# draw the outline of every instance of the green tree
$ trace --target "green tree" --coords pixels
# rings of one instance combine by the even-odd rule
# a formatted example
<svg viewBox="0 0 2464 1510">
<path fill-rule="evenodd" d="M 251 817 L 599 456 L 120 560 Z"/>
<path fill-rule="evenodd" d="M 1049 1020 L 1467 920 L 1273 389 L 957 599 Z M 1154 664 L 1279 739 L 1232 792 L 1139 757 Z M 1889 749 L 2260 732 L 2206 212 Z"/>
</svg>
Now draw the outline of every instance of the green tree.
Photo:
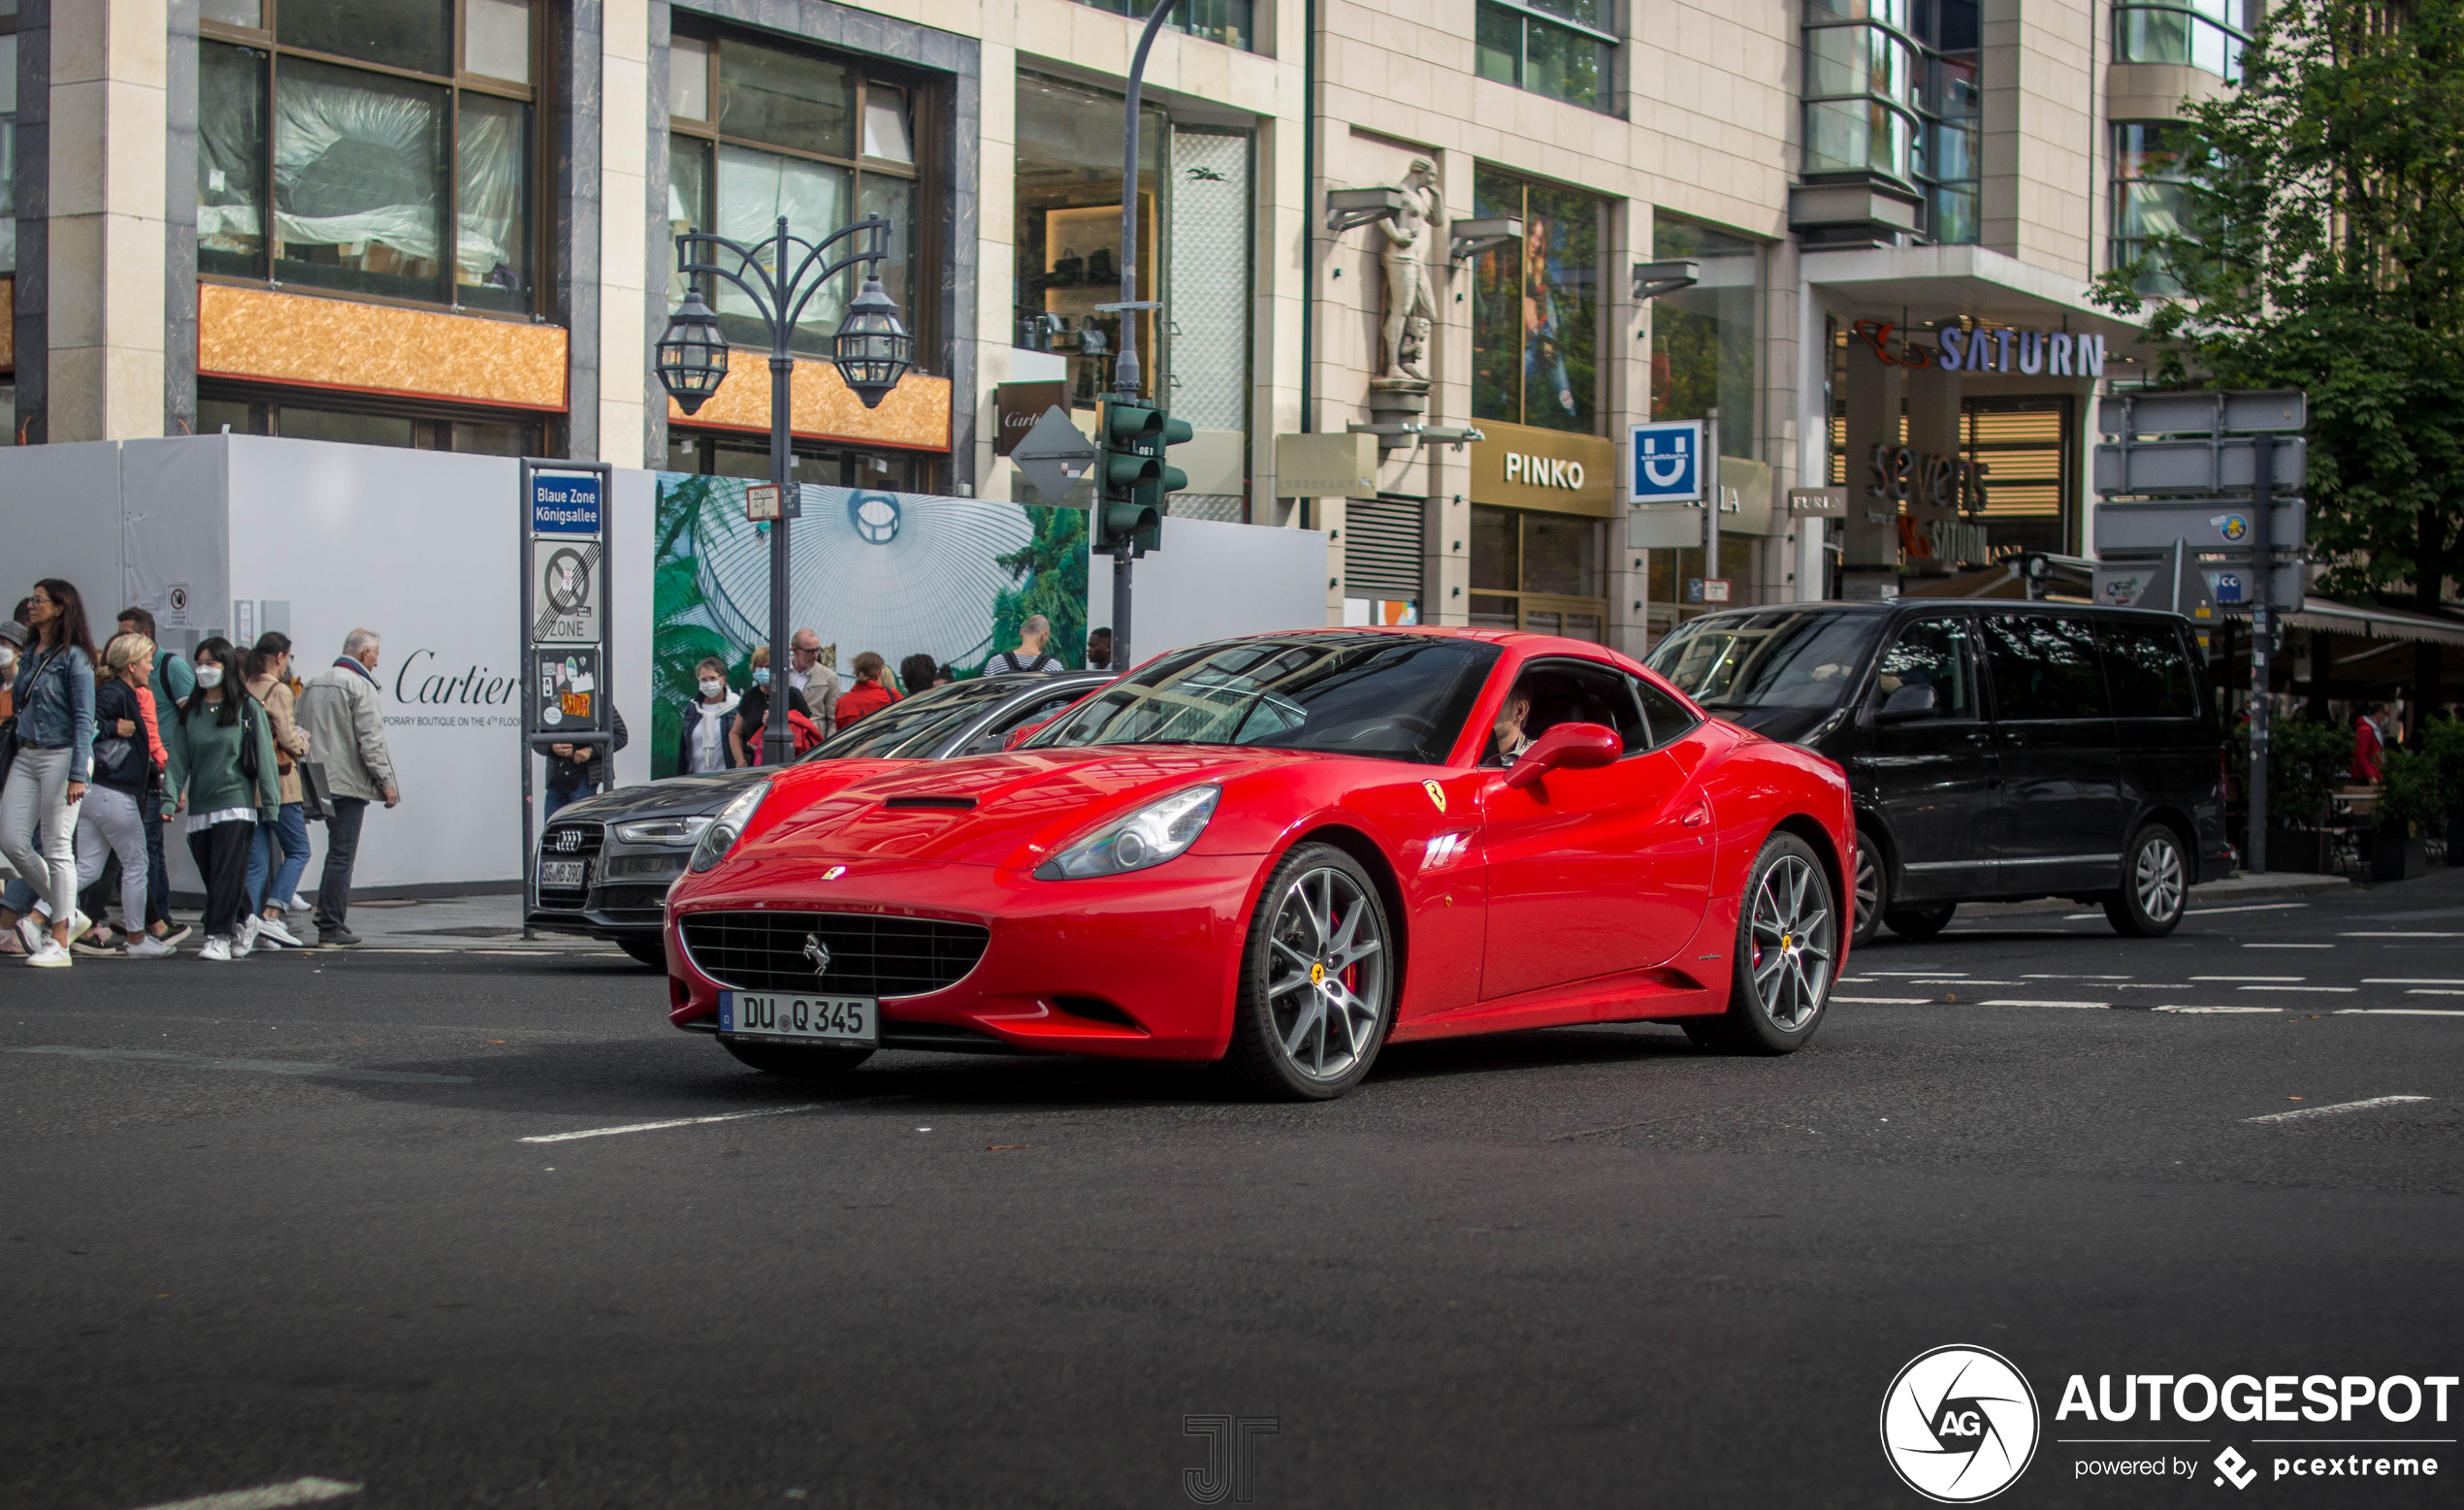
<svg viewBox="0 0 2464 1510">
<path fill-rule="evenodd" d="M 1018 585 L 1000 590 L 995 596 L 992 637 L 984 659 L 1018 646 L 1019 626 L 1034 614 L 1043 613 L 1053 627 L 1046 652 L 1075 665 L 1083 664 L 1086 645 L 1088 567 L 1087 513 L 1084 509 L 1021 505 L 1029 518 L 1034 535 L 1021 550 L 994 558 Z M 981 659 L 970 671 L 981 671 Z"/>
<path fill-rule="evenodd" d="M 2271 14 L 2248 54 L 2239 90 L 2188 108 L 2178 138 L 2186 178 L 2180 233 L 2154 238 L 2145 259 L 2102 276 L 2093 297 L 2121 315 L 2140 316 L 2166 350 L 2159 376 L 2164 385 L 2306 389 L 2310 396 L 2308 486 L 2314 554 L 2330 564 L 2322 585 L 2331 594 L 2396 598 L 2434 612 L 2446 582 L 2464 566 L 2464 0 L 2291 0 Z M 2152 297 L 2164 278 L 2168 273 L 2180 292 Z M 2429 682 L 2436 661 L 2424 656 L 2418 675 Z M 2436 702 L 2434 681 L 2415 695 Z"/>
</svg>

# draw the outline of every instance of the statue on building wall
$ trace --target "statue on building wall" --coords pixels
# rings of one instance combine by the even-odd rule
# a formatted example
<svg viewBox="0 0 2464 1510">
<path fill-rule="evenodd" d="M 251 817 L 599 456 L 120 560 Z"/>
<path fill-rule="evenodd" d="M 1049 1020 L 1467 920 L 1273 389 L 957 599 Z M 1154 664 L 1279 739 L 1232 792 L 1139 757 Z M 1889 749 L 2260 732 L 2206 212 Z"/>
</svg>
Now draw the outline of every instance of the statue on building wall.
<svg viewBox="0 0 2464 1510">
<path fill-rule="evenodd" d="M 1385 241 L 1380 254 L 1385 285 L 1381 378 L 1429 383 L 1429 357 L 1435 311 L 1434 293 L 1423 247 L 1424 241 L 1439 221 L 1441 207 L 1435 166 L 1426 158 L 1414 158 L 1398 189 L 1406 204 L 1397 213 L 1374 223 Z"/>
</svg>

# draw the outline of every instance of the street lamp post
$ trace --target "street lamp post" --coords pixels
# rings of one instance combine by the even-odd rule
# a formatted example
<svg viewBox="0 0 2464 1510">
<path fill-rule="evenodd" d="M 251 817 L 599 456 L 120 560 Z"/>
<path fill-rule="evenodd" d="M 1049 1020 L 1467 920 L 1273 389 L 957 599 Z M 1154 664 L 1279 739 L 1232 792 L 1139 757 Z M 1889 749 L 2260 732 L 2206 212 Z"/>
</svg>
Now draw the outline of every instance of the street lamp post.
<svg viewBox="0 0 2464 1510">
<path fill-rule="evenodd" d="M 867 268 L 862 288 L 848 306 L 832 341 L 832 361 L 844 381 L 868 409 L 876 407 L 911 368 L 912 339 L 879 278 L 878 264 L 887 256 L 891 223 L 871 214 L 813 243 L 791 235 L 786 218 L 778 218 L 775 235 L 749 246 L 713 234 L 690 231 L 677 238 L 677 271 L 689 278 L 723 277 L 747 294 L 769 332 L 771 387 L 770 481 L 778 489 L 779 516 L 770 523 L 770 641 L 773 674 L 763 742 L 763 764 L 784 766 L 794 755 L 785 673 L 790 637 L 789 510 L 791 379 L 794 368 L 790 340 L 807 303 L 836 276 L 860 263 Z M 728 371 L 728 346 L 715 314 L 693 282 L 656 347 L 657 371 L 665 390 L 688 416 L 717 392 Z M 858 236 L 861 248 L 833 258 L 829 248 Z"/>
</svg>

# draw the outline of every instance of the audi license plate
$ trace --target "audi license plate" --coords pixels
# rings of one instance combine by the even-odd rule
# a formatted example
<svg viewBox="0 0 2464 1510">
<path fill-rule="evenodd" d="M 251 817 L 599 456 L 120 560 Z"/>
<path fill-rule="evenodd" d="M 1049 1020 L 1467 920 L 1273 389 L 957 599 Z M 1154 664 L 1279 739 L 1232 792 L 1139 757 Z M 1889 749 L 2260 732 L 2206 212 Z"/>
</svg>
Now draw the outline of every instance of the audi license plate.
<svg viewBox="0 0 2464 1510">
<path fill-rule="evenodd" d="M 585 886 L 587 861 L 579 859 L 566 860 L 542 860 L 538 867 L 538 885 L 543 888 L 581 889 Z"/>
<path fill-rule="evenodd" d="M 719 1030 L 722 1034 L 786 1039 L 803 1042 L 878 1046 L 878 1009 L 875 997 L 807 996 L 731 991 L 720 992 Z"/>
</svg>

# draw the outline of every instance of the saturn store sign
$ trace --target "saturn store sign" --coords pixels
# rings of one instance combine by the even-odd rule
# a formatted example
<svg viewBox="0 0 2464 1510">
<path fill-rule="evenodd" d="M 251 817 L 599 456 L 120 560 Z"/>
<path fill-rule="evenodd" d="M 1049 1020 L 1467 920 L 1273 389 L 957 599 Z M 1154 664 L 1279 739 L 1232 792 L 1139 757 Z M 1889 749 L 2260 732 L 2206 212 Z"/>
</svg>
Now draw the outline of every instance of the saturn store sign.
<svg viewBox="0 0 2464 1510">
<path fill-rule="evenodd" d="M 1607 518 L 1613 514 L 1617 465 L 1616 445 L 1605 438 L 1485 420 L 1478 423 L 1486 438 L 1472 443 L 1472 502 Z"/>
</svg>

